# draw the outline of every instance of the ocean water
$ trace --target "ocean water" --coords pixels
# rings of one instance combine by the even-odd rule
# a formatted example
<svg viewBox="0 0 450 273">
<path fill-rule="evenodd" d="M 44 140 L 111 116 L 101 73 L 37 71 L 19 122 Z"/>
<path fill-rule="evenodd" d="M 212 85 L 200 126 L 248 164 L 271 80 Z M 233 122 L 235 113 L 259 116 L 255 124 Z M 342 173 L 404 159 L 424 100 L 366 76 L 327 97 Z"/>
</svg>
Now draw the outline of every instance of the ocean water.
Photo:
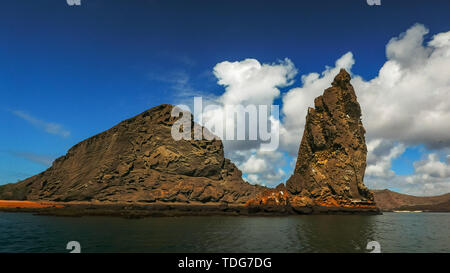
<svg viewBox="0 0 450 273">
<path fill-rule="evenodd" d="M 179 217 L 161 217 L 137 219 L 127 219 L 112 217 L 69 217 L 37 216 L 27 213 L 10 213 L 0 212 L 0 252 L 71 252 L 65 248 L 70 240 L 80 242 L 82 252 L 265 252 L 371 252 L 366 249 L 368 241 L 378 241 L 382 252 L 450 252 L 450 213 L 386 213 L 374 216 L 352 215 L 314 215 L 279 217 L 203 216 Z"/>
</svg>

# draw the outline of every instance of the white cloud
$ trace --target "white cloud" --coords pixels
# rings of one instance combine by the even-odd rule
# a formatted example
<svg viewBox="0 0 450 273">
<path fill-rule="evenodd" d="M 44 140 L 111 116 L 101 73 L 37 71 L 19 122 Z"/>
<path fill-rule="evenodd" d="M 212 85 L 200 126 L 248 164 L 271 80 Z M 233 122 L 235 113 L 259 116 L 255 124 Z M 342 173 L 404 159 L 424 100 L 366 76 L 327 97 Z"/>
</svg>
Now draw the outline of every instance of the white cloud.
<svg viewBox="0 0 450 273">
<path fill-rule="evenodd" d="M 213 70 L 214 74 L 217 78 L 217 84 L 225 86 L 225 92 L 220 96 L 212 100 L 210 98 L 208 104 L 214 104 L 220 106 L 215 108 L 204 111 L 201 117 L 203 124 L 213 131 L 211 126 L 207 124 L 213 124 L 224 123 L 227 125 L 235 125 L 234 117 L 230 117 L 225 114 L 225 107 L 240 105 L 244 107 L 251 105 L 272 105 L 274 101 L 280 94 L 279 88 L 287 86 L 292 84 L 297 71 L 292 62 L 288 59 L 271 64 L 262 64 L 258 61 L 254 59 L 244 59 L 246 60 L 233 62 L 225 61 L 217 64 Z M 228 143 L 224 144 L 230 146 L 231 150 L 238 150 L 253 149 L 259 146 L 260 142 L 250 142 L 252 141 L 240 142 L 235 141 Z M 235 127 L 224 127 L 225 131 L 230 131 Z M 272 126 L 279 125 L 272 122 Z M 236 145 L 236 149 L 231 147 Z"/>
<path fill-rule="evenodd" d="M 366 183 L 371 187 L 383 185 L 400 188 L 405 192 L 419 194 L 430 193 L 437 194 L 441 191 L 449 191 L 450 180 L 446 177 L 448 164 L 436 161 L 433 155 L 425 162 L 416 162 L 416 173 L 409 176 L 396 176 L 391 167 L 391 161 L 401 155 L 407 146 L 412 145 L 424 144 L 427 148 L 440 150 L 450 148 L 450 32 L 434 35 L 428 43 L 424 45 L 424 37 L 429 31 L 423 25 L 417 24 L 400 35 L 391 39 L 386 46 L 387 60 L 380 70 L 377 77 L 368 81 L 357 75 L 352 75 L 352 82 L 362 109 L 362 120 L 367 132 L 368 156 L 368 166 L 366 170 Z M 292 89 L 283 96 L 283 107 L 282 111 L 285 116 L 281 132 L 281 142 L 284 149 L 295 155 L 302 135 L 307 108 L 313 106 L 314 98 L 322 94 L 323 90 L 330 86 L 331 81 L 341 67 L 350 72 L 354 61 L 352 53 L 348 52 L 337 60 L 333 68 L 327 67 L 321 74 L 313 73 L 302 76 L 302 86 Z"/>
<path fill-rule="evenodd" d="M 243 172 L 251 174 L 260 173 L 266 170 L 268 166 L 267 165 L 266 161 L 262 158 L 258 158 L 255 154 L 252 154 L 240 167 L 240 168 Z"/>
<path fill-rule="evenodd" d="M 47 122 L 34 117 L 22 111 L 16 110 L 11 112 L 13 113 L 13 114 L 23 119 L 31 124 L 37 128 L 41 129 L 50 134 L 58 135 L 62 137 L 66 137 L 70 136 L 70 131 L 66 130 L 62 125 L 55 123 L 51 122 Z"/>
<path fill-rule="evenodd" d="M 442 178 L 449 178 L 450 176 L 450 167 L 449 162 L 446 163 L 439 160 L 439 155 L 435 153 L 433 153 L 428 155 L 428 156 L 425 160 L 419 161 L 414 162 L 414 166 L 416 173 L 429 175 L 429 176 L 433 177 Z"/>
<path fill-rule="evenodd" d="M 225 93 L 218 99 L 225 105 L 229 104 L 234 105 L 241 104 L 246 105 L 250 104 L 261 105 L 268 105 L 272 104 L 273 100 L 280 95 L 279 87 L 283 87 L 292 84 L 292 80 L 297 72 L 292 62 L 286 58 L 285 60 L 272 64 L 262 64 L 255 59 L 246 59 L 242 61 L 230 62 L 226 61 L 220 63 L 215 66 L 213 71 L 218 80 L 218 84 L 225 86 Z"/>
<path fill-rule="evenodd" d="M 415 161 L 413 164 L 414 168 L 414 173 L 410 175 L 396 175 L 391 171 L 378 173 L 369 171 L 369 166 L 366 170 L 366 175 L 365 183 L 369 188 L 376 189 L 393 188 L 398 189 L 403 193 L 421 196 L 426 196 L 439 195 L 450 192 L 450 161 L 447 156 L 447 162 L 440 161 L 438 153 L 429 153 L 424 160 Z M 387 153 L 383 152 L 387 160 L 375 160 L 377 165 L 371 165 L 375 166 L 385 163 L 390 162 L 395 156 L 388 160 L 388 155 L 395 155 L 395 150 L 402 149 L 401 144 L 388 146 Z M 383 169 L 386 170 L 391 167 Z M 392 173 L 386 176 L 386 174 Z"/>
<path fill-rule="evenodd" d="M 428 196 L 441 195 L 450 192 L 450 184 L 448 179 L 439 178 L 430 176 L 425 174 L 412 174 L 414 175 L 399 176 L 395 176 L 391 178 L 387 179 L 382 178 L 378 177 L 369 177 L 365 180 L 365 184 L 369 186 L 369 188 L 374 189 L 381 189 L 392 188 L 398 190 L 402 193 L 418 196 Z"/>
<path fill-rule="evenodd" d="M 254 174 L 250 174 L 247 176 L 247 180 L 249 183 L 258 184 L 262 184 L 262 182 L 260 180 L 258 175 Z"/>
<path fill-rule="evenodd" d="M 269 186 L 275 186 L 285 181 L 291 173 L 287 174 L 283 169 L 288 164 L 284 157 L 284 153 L 279 151 L 271 152 L 264 152 L 258 149 L 252 149 L 243 151 L 235 150 L 229 153 L 229 157 L 238 167 L 243 173 L 247 175 L 247 180 L 251 183 L 259 184 Z M 293 169 L 292 165 L 287 169 Z"/>
<path fill-rule="evenodd" d="M 254 59 L 244 59 L 246 60 L 231 62 L 227 61 L 219 63 L 215 66 L 213 72 L 217 79 L 218 84 L 225 87 L 224 93 L 216 99 L 206 103 L 219 105 L 214 109 L 210 109 L 204 112 L 201 116 L 202 123 L 213 132 L 215 133 L 214 124 L 225 124 L 224 132 L 234 132 L 236 129 L 232 127 L 235 123 L 235 118 L 226 115 L 226 107 L 232 105 L 240 105 L 244 107 L 251 105 L 272 105 L 275 99 L 280 96 L 280 92 L 279 88 L 291 85 L 295 76 L 297 71 L 292 62 L 288 59 L 283 60 L 276 63 L 268 64 L 262 64 L 258 61 Z M 233 160 L 247 176 L 248 182 L 268 185 L 277 184 L 284 180 L 286 175 L 282 169 L 283 165 L 281 159 L 282 153 L 276 151 L 271 153 L 266 153 L 261 150 L 261 143 L 260 139 L 252 141 L 247 140 L 243 141 L 231 140 L 223 139 L 226 156 Z M 272 130 L 278 127 L 279 122 L 271 116 L 269 125 Z M 248 125 L 245 132 L 248 136 Z"/>
<path fill-rule="evenodd" d="M 413 163 L 415 171 L 413 175 L 403 176 L 398 176 L 398 183 L 406 193 L 422 196 L 439 195 L 450 192 L 450 161 L 447 155 L 447 162 L 440 161 L 438 153 L 431 153 L 423 160 L 417 161 Z"/>
<path fill-rule="evenodd" d="M 367 145 L 368 153 L 367 159 L 366 176 L 373 176 L 378 177 L 389 178 L 395 176 L 394 172 L 391 168 L 391 161 L 401 155 L 405 150 L 405 144 L 397 144 L 391 141 L 379 139 L 368 141 Z"/>
<path fill-rule="evenodd" d="M 389 41 L 386 48 L 387 60 L 380 70 L 378 76 L 368 82 L 358 75 L 352 75 L 352 82 L 362 108 L 362 119 L 367 132 L 367 139 L 382 139 L 403 142 L 407 144 L 424 144 L 428 147 L 433 148 L 450 147 L 450 32 L 435 35 L 427 45 L 423 45 L 424 35 L 429 31 L 422 25 L 416 24 L 405 33 Z M 336 61 L 335 68 L 327 67 L 321 74 L 313 73 L 302 76 L 302 86 L 290 90 L 283 98 L 284 127 L 282 131 L 282 142 L 287 147 L 297 147 L 303 130 L 307 108 L 313 106 L 314 98 L 320 95 L 329 85 L 341 66 L 350 72 L 354 61 L 352 53 L 348 52 Z"/>
<path fill-rule="evenodd" d="M 357 75 L 352 81 L 362 106 L 363 116 L 363 121 L 366 127 L 368 138 L 380 138 L 403 142 L 410 145 L 419 144 L 424 144 L 429 148 L 450 147 L 450 36 L 450 32 L 435 35 L 428 44 L 423 45 L 424 35 L 429 31 L 422 25 L 416 24 L 405 33 L 391 40 L 386 47 L 387 61 L 380 70 L 377 77 L 369 81 L 365 81 Z"/>
<path fill-rule="evenodd" d="M 279 152 L 272 152 L 250 151 L 250 157 L 248 157 L 248 152 L 240 153 L 244 155 L 244 162 L 238 165 L 243 172 L 247 174 L 247 179 L 250 183 L 261 184 L 267 186 L 275 186 L 287 179 L 288 177 L 286 173 L 282 168 L 286 163 L 283 158 L 283 153 Z"/>
<path fill-rule="evenodd" d="M 386 61 L 375 78 L 367 80 L 358 75 L 352 75 L 352 82 L 362 109 L 362 120 L 367 132 L 368 156 L 368 165 L 366 175 L 366 183 L 371 187 L 388 186 L 397 188 L 407 193 L 426 194 L 436 194 L 440 191 L 449 191 L 448 164 L 439 161 L 432 155 L 425 161 L 415 162 L 415 174 L 407 176 L 398 176 L 392 171 L 391 162 L 402 154 L 408 146 L 423 144 L 429 149 L 440 150 L 450 150 L 450 31 L 432 36 L 428 43 L 423 43 L 429 30 L 422 25 L 416 24 L 400 35 L 391 39 L 386 46 Z M 254 59 L 247 59 L 239 62 L 221 62 L 214 67 L 214 74 L 218 79 L 218 84 L 225 86 L 225 92 L 217 100 L 222 106 L 228 104 L 271 104 L 280 94 L 279 88 L 291 85 L 297 72 L 295 65 L 288 59 L 274 64 L 262 64 Z M 301 85 L 291 89 L 282 96 L 283 105 L 281 111 L 284 120 L 280 126 L 280 137 L 281 147 L 276 153 L 283 154 L 285 151 L 296 158 L 304 126 L 307 108 L 313 106 L 315 98 L 331 85 L 332 80 L 342 67 L 352 74 L 352 66 L 355 62 L 351 51 L 338 58 L 333 67 L 327 67 L 320 73 L 310 73 L 301 76 Z M 280 174 L 283 166 L 277 164 L 277 160 L 268 158 L 258 152 L 258 143 L 250 142 L 241 143 L 224 141 L 227 155 L 241 167 L 247 175 L 248 180 L 257 183 L 265 183 L 264 179 L 272 179 L 271 183 L 276 184 L 275 178 L 287 176 Z M 218 112 L 210 112 L 212 119 Z"/>
<path fill-rule="evenodd" d="M 423 47 L 423 40 L 424 35 L 428 34 L 430 31 L 420 24 L 416 24 L 398 37 L 395 37 L 390 40 L 386 48 L 386 55 L 389 60 L 394 60 L 400 65 L 406 68 L 415 66 L 420 64 L 427 60 L 431 52 L 431 48 Z"/>
</svg>

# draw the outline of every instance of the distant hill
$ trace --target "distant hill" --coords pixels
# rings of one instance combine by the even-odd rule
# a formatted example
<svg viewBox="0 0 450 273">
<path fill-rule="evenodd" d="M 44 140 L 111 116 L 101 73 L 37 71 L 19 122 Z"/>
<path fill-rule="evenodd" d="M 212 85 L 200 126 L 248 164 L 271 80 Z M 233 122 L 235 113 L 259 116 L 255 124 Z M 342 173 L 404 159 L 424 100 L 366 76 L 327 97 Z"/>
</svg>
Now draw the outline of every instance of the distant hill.
<svg viewBox="0 0 450 273">
<path fill-rule="evenodd" d="M 415 210 L 429 211 L 442 212 L 450 212 L 450 193 L 445 194 L 443 195 L 426 197 L 422 197 L 403 194 L 397 193 L 386 189 L 384 190 L 371 190 L 374 194 L 375 201 L 378 207 L 383 211 L 404 210 L 414 211 Z"/>
</svg>

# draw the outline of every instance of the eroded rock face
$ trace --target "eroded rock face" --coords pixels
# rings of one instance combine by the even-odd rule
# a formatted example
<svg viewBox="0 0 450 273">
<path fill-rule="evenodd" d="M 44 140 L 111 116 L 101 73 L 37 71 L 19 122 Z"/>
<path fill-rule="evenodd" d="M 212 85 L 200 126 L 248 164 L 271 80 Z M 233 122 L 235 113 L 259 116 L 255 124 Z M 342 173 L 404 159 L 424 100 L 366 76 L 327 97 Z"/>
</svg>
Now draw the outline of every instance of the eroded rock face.
<svg viewBox="0 0 450 273">
<path fill-rule="evenodd" d="M 331 87 L 325 90 L 323 94 L 315 99 L 315 107 L 308 110 L 304 132 L 299 151 L 294 173 L 286 183 L 286 188 L 292 195 L 312 198 L 316 203 L 325 204 L 343 205 L 373 203 L 373 195 L 363 183 L 366 164 L 367 147 L 365 141 L 365 130 L 361 121 L 361 109 L 350 81 L 350 76 L 343 68 L 335 78 Z"/>
<path fill-rule="evenodd" d="M 220 202 L 241 204 L 247 201 L 260 191 L 261 187 L 248 184 L 241 179 L 242 174 L 232 162 L 224 157 L 223 143 L 219 140 L 174 140 L 171 135 L 171 128 L 177 118 L 171 117 L 172 105 L 160 105 L 122 122 L 108 130 L 83 141 L 72 147 L 65 156 L 56 159 L 51 167 L 42 173 L 15 184 L 10 184 L 0 188 L 0 199 L 66 201 L 162 202 Z"/>
<path fill-rule="evenodd" d="M 334 208 L 348 208 L 352 209 L 378 211 L 372 194 L 363 183 L 366 164 L 367 147 L 365 143 L 365 131 L 361 121 L 361 109 L 350 81 L 350 76 L 345 70 L 341 70 L 334 80 L 331 87 L 325 90 L 323 94 L 315 99 L 315 108 L 308 109 L 303 137 L 301 141 L 296 166 L 293 174 L 285 184 L 281 184 L 274 189 L 267 189 L 260 192 L 256 198 L 248 201 L 246 205 L 257 207 L 268 207 L 273 210 L 280 206 L 294 209 L 301 208 L 325 207 Z"/>
<path fill-rule="evenodd" d="M 171 117 L 172 105 L 157 106 L 137 116 L 122 122 L 111 129 L 83 141 L 71 148 L 65 156 L 58 158 L 48 170 L 21 182 L 0 187 L 0 199 L 64 201 L 84 201 L 193 203 L 191 202 L 243 204 L 270 212 L 282 212 L 311 213 L 313 208 L 333 207 L 377 211 L 372 194 L 363 183 L 366 161 L 367 150 L 365 142 L 365 131 L 361 121 L 361 109 L 350 81 L 350 76 L 344 69 L 334 79 L 331 87 L 325 90 L 322 96 L 315 99 L 315 108 L 309 108 L 296 166 L 293 174 L 285 185 L 281 184 L 274 189 L 251 185 L 242 180 L 241 173 L 233 163 L 224 157 L 223 146 L 221 140 L 185 140 L 175 141 L 171 135 L 171 129 L 177 118 Z M 197 130 L 191 123 L 193 130 Z"/>
</svg>

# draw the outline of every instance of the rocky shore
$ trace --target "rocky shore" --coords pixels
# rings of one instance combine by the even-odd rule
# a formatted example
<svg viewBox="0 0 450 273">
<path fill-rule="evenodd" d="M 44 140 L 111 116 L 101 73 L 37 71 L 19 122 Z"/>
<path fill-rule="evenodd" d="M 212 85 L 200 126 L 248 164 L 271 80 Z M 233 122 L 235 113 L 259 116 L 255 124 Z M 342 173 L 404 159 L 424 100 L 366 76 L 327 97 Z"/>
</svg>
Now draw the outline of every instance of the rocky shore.
<svg viewBox="0 0 450 273">
<path fill-rule="evenodd" d="M 16 205 L 0 205 L 0 210 L 17 211 L 31 211 L 38 214 L 53 215 L 115 215 L 127 217 L 224 214 L 229 215 L 279 215 L 333 213 L 379 213 L 372 193 L 363 183 L 366 164 L 367 147 L 365 141 L 365 130 L 361 121 L 361 110 L 348 73 L 343 68 L 322 95 L 315 99 L 313 108 L 308 109 L 304 131 L 294 172 L 288 180 L 273 189 L 258 185 L 253 185 L 243 180 L 241 170 L 225 157 L 223 142 L 206 129 L 193 121 L 185 130 L 191 138 L 177 140 L 172 137 L 172 128 L 181 116 L 172 115 L 175 109 L 173 105 L 159 105 L 136 116 L 121 122 L 110 129 L 89 138 L 75 145 L 63 156 L 56 159 L 50 168 L 39 174 L 19 182 L 0 186 L 0 200 L 16 200 Z M 20 205 L 18 201 L 35 201 L 35 205 Z M 195 135 L 203 135 L 202 139 L 194 139 Z M 188 111 L 181 115 L 192 115 Z"/>
<path fill-rule="evenodd" d="M 32 213 L 36 215 L 57 216 L 70 217 L 93 216 L 109 216 L 129 218 L 158 217 L 189 216 L 210 216 L 214 215 L 235 216 L 277 216 L 300 215 L 333 214 L 366 214 L 371 215 L 380 214 L 380 210 L 376 208 L 333 207 L 320 206 L 296 207 L 288 205 L 278 206 L 262 205 L 264 206 L 249 206 L 209 203 L 211 204 L 195 204 L 161 203 L 150 204 L 128 203 L 119 204 L 107 203 L 59 203 L 46 203 L 40 206 L 38 202 L 31 206 L 27 203 L 16 202 L 16 206 L 4 206 L 4 202 L 0 201 L 0 211 L 7 212 L 19 212 Z"/>
</svg>

